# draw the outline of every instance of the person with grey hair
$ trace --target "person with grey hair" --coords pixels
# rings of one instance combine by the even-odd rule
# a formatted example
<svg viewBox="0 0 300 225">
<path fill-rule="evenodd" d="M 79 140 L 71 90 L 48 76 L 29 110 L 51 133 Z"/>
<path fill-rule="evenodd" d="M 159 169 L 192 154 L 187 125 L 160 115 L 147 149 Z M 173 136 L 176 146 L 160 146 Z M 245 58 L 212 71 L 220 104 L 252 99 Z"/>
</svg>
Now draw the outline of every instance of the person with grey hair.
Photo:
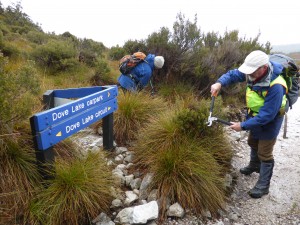
<svg viewBox="0 0 300 225">
<path fill-rule="evenodd" d="M 148 54 L 143 62 L 140 63 L 135 67 L 131 70 L 130 75 L 122 74 L 119 76 L 118 81 L 123 90 L 127 91 L 136 92 L 142 90 L 149 83 L 153 73 L 154 69 L 160 69 L 163 67 L 164 63 L 164 57 L 162 56 L 156 56 L 153 54 Z"/>
<path fill-rule="evenodd" d="M 273 149 L 282 124 L 286 101 L 287 85 L 285 80 L 280 74 L 284 67 L 278 63 L 270 61 L 268 55 L 260 50 L 257 50 L 250 53 L 245 59 L 243 64 L 237 69 L 231 70 L 221 76 L 211 87 L 211 91 L 212 95 L 216 96 L 223 86 L 227 86 L 239 82 L 247 81 L 246 96 L 247 114 L 246 121 L 242 122 L 231 122 L 230 128 L 236 131 L 246 130 L 249 131 L 248 144 L 250 147 L 250 163 L 245 167 L 240 169 L 240 172 L 245 175 L 249 175 L 255 172 L 259 173 L 259 179 L 253 188 L 248 192 L 251 197 L 255 198 L 259 198 L 269 193 L 270 182 L 273 172 L 274 164 Z"/>
</svg>

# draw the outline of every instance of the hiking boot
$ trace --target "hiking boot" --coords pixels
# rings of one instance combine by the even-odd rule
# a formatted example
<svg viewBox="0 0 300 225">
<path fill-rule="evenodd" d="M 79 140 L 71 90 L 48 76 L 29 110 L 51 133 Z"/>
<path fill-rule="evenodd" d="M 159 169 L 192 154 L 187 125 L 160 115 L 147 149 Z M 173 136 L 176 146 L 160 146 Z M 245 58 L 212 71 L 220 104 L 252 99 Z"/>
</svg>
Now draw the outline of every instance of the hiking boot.
<svg viewBox="0 0 300 225">
<path fill-rule="evenodd" d="M 262 161 L 261 164 L 260 171 L 260 175 L 258 180 L 254 188 L 253 188 L 247 193 L 253 198 L 260 198 L 264 195 L 268 194 L 269 192 L 270 181 L 273 173 L 274 161 L 275 160 L 271 160 L 267 161 Z"/>
<path fill-rule="evenodd" d="M 249 175 L 253 173 L 254 172 L 259 173 L 260 171 L 260 161 L 257 154 L 257 151 L 251 148 L 250 156 L 250 160 L 249 165 L 240 169 L 240 173 L 244 174 L 245 175 Z"/>
<path fill-rule="evenodd" d="M 255 186 L 255 187 L 250 190 L 249 190 L 248 194 L 253 198 L 260 198 L 264 195 L 268 194 L 269 192 L 269 187 L 264 188 L 260 189 Z"/>
<path fill-rule="evenodd" d="M 240 173 L 244 174 L 245 175 L 249 175 L 253 173 L 254 172 L 259 173 L 260 171 L 260 163 L 252 162 L 250 162 L 249 165 L 240 169 Z"/>
</svg>

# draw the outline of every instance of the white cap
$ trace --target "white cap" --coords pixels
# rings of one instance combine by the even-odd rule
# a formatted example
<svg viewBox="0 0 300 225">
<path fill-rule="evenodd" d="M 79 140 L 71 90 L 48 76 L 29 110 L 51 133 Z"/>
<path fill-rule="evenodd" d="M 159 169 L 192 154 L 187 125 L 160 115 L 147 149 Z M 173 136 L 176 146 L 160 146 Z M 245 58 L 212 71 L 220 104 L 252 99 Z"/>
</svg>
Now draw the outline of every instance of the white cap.
<svg viewBox="0 0 300 225">
<path fill-rule="evenodd" d="M 254 50 L 256 51 L 251 52 L 245 59 L 244 63 L 238 68 L 239 71 L 245 74 L 251 74 L 257 70 L 260 67 L 266 64 L 268 64 L 269 60 L 269 58 L 267 54 L 259 50 Z"/>
<path fill-rule="evenodd" d="M 156 68 L 161 69 L 163 67 L 164 63 L 164 57 L 162 56 L 156 56 L 154 59 L 154 64 Z"/>
</svg>

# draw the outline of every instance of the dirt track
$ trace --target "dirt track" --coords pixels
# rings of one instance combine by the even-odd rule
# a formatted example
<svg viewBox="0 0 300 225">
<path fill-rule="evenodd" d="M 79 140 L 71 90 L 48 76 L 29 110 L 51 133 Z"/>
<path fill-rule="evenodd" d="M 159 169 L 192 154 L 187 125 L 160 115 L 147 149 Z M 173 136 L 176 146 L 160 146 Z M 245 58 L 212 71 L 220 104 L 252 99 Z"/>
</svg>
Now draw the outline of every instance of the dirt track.
<svg viewBox="0 0 300 225">
<path fill-rule="evenodd" d="M 239 141 L 235 149 L 235 154 L 232 163 L 237 173 L 237 182 L 232 197 L 232 204 L 229 208 L 230 218 L 232 222 L 230 224 L 268 225 L 274 224 L 279 225 L 300 224 L 300 148 L 299 144 L 300 134 L 300 101 L 299 99 L 288 113 L 287 139 L 283 138 L 283 125 L 277 140 L 274 151 L 275 165 L 271 182 L 270 191 L 269 195 L 267 195 L 260 199 L 251 199 L 246 192 L 254 186 L 258 178 L 258 174 L 255 173 L 250 176 L 243 175 L 238 172 L 239 168 L 245 166 L 249 160 L 250 149 L 246 141 L 246 137 Z"/>
</svg>

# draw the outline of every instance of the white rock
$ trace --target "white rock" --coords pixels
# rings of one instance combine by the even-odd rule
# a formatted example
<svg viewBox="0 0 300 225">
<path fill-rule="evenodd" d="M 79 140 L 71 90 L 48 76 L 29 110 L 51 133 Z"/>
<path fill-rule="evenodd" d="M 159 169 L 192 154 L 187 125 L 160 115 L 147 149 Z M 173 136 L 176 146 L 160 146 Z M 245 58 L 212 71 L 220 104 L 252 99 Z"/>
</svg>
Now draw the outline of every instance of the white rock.
<svg viewBox="0 0 300 225">
<path fill-rule="evenodd" d="M 184 213 L 184 209 L 183 209 L 180 204 L 176 203 L 172 205 L 171 205 L 168 210 L 167 212 L 167 216 L 177 217 L 181 218 L 183 217 L 185 212 Z"/>
<path fill-rule="evenodd" d="M 132 219 L 133 207 L 128 207 L 130 208 L 125 208 L 118 213 L 114 221 L 114 222 L 122 224 L 130 224 L 132 223 Z"/>
<path fill-rule="evenodd" d="M 145 224 L 149 220 L 157 219 L 158 217 L 158 205 L 156 201 L 153 201 L 146 204 L 137 206 L 133 208 L 132 222 L 135 224 L 139 224 L 141 223 Z"/>
<path fill-rule="evenodd" d="M 125 176 L 125 184 L 128 188 L 129 187 L 134 178 L 134 176 L 132 173 L 131 175 Z"/>
<path fill-rule="evenodd" d="M 124 203 L 127 207 L 128 206 L 130 205 L 138 199 L 138 196 L 132 191 L 126 191 L 125 194 L 126 194 L 126 198 Z"/>
<path fill-rule="evenodd" d="M 112 204 L 110 208 L 118 208 L 123 206 L 123 204 L 121 200 L 119 199 L 114 199 L 112 202 Z"/>
</svg>

